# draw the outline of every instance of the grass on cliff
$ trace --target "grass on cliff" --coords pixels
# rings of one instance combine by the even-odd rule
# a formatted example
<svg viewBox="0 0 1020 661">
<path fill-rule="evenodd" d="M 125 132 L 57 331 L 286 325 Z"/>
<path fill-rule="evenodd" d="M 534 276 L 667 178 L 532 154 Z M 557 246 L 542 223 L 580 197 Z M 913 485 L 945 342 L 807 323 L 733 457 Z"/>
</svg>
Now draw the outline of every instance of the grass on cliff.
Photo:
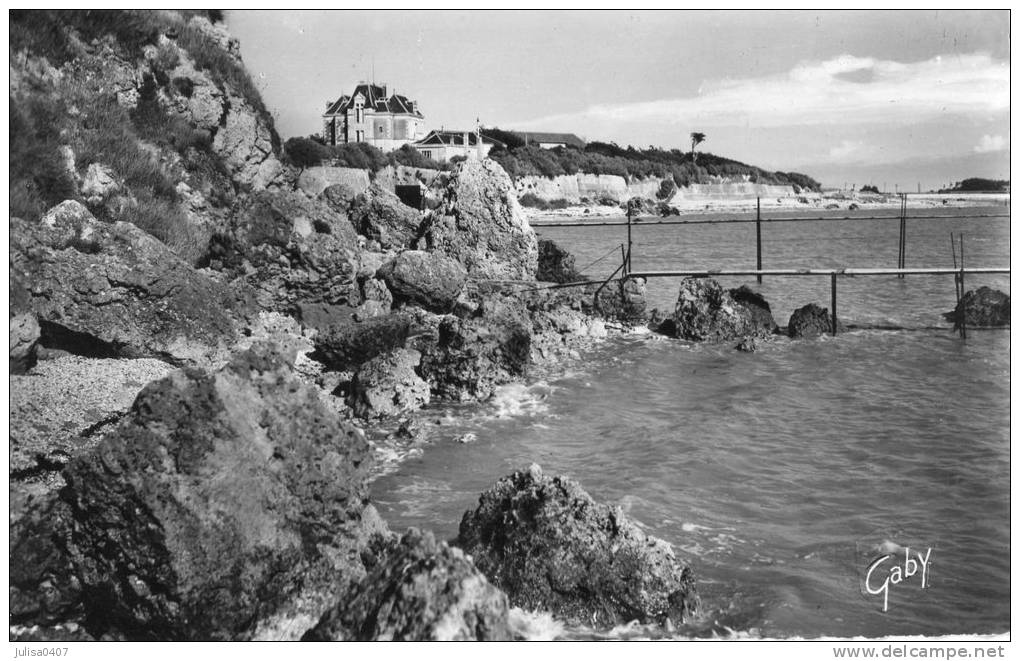
<svg viewBox="0 0 1020 661">
<path fill-rule="evenodd" d="M 188 52 L 198 68 L 204 70 L 220 85 L 227 85 L 252 106 L 269 128 L 274 151 L 279 154 L 280 142 L 272 115 L 267 109 L 259 91 L 245 68 L 213 39 L 189 22 L 192 16 L 204 16 L 214 22 L 223 20 L 223 12 L 218 10 L 155 11 L 151 10 L 12 10 L 9 14 L 9 46 L 11 54 L 23 50 L 33 55 L 46 58 L 57 68 L 82 54 L 82 45 L 109 38 L 113 46 L 130 62 L 142 58 L 144 46 L 157 44 L 160 33 L 172 35 L 179 46 Z"/>
<path fill-rule="evenodd" d="M 85 173 L 90 164 L 99 163 L 109 167 L 123 184 L 120 201 L 92 208 L 98 219 L 110 222 L 129 221 L 159 239 L 183 259 L 195 264 L 201 257 L 209 240 L 190 223 L 180 207 L 176 184 L 184 175 L 163 165 L 155 152 L 142 143 L 129 114 L 111 95 L 99 95 L 69 84 L 60 95 L 39 94 L 10 99 L 10 150 L 9 171 L 11 215 L 36 220 L 49 208 L 67 199 L 85 200 L 61 153 L 61 146 L 69 146 L 74 153 L 76 170 Z"/>
<path fill-rule="evenodd" d="M 208 245 L 208 233 L 189 221 L 176 188 L 183 181 L 202 193 L 214 207 L 230 207 L 236 192 L 225 163 L 211 151 L 211 136 L 159 104 L 159 89 L 172 85 L 185 96 L 190 80 L 171 80 L 168 73 L 177 64 L 177 47 L 164 45 L 150 64 L 142 64 L 144 46 L 157 43 L 161 32 L 171 37 L 220 85 L 229 86 L 252 104 L 272 130 L 272 120 L 247 72 L 211 38 L 186 21 L 201 13 L 213 20 L 222 19 L 222 12 L 184 11 L 180 12 L 91 10 L 71 11 L 12 11 L 9 16 L 11 55 L 24 50 L 58 67 L 78 59 L 64 78 L 22 85 L 10 96 L 10 214 L 33 219 L 67 198 L 85 202 L 74 173 L 69 170 L 61 149 L 71 147 L 78 175 L 84 175 L 93 162 L 109 167 L 123 187 L 109 200 L 92 208 L 98 218 L 107 221 L 127 220 L 164 242 L 182 258 L 192 263 L 200 262 Z M 90 75 L 95 64 L 92 40 L 105 40 L 122 59 L 139 64 L 144 75 L 137 106 L 130 110 L 121 106 L 101 76 Z"/>
</svg>

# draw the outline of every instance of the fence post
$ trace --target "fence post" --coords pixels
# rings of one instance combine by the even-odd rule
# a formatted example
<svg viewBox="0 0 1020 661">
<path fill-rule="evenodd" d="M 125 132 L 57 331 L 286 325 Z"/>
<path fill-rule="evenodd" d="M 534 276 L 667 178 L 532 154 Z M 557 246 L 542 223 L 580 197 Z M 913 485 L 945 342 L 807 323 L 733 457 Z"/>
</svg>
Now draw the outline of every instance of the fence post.
<svg viewBox="0 0 1020 661">
<path fill-rule="evenodd" d="M 831 333 L 833 336 L 837 335 L 837 312 L 836 308 L 837 302 L 837 277 L 834 272 L 831 276 Z"/>
<path fill-rule="evenodd" d="M 906 227 L 906 194 L 901 194 L 900 221 L 899 244 L 899 255 L 897 268 L 901 269 L 905 269 Z M 896 276 L 900 279 L 904 279 L 905 275 L 901 273 Z"/>
<path fill-rule="evenodd" d="M 632 221 L 634 205 L 628 202 L 627 213 L 627 251 L 625 259 L 626 263 L 625 273 L 629 273 L 632 269 L 631 259 L 632 249 Z"/>
<path fill-rule="evenodd" d="M 959 276 L 961 297 L 961 304 L 965 293 L 964 274 L 964 244 L 963 235 L 961 232 L 960 241 L 960 272 Z M 966 340 L 966 310 L 965 305 L 960 305 L 960 315 L 959 319 L 961 338 Z"/>
<path fill-rule="evenodd" d="M 756 229 L 757 241 L 757 252 L 756 267 L 758 271 L 762 271 L 762 246 L 761 223 L 761 211 L 760 196 L 757 200 Z M 758 284 L 761 284 L 763 279 L 760 273 L 757 276 L 757 280 Z"/>
</svg>

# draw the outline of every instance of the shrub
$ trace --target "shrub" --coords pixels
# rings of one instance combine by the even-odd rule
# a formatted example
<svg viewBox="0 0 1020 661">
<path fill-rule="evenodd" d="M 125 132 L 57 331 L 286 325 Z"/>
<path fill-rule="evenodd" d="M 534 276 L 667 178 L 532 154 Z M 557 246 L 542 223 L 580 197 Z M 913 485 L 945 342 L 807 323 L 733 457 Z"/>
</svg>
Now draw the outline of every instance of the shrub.
<svg viewBox="0 0 1020 661">
<path fill-rule="evenodd" d="M 671 197 L 676 190 L 676 184 L 672 178 L 666 178 L 661 181 L 659 188 L 656 194 L 656 198 L 659 200 L 665 200 Z"/>
<path fill-rule="evenodd" d="M 416 149 L 409 144 L 405 144 L 400 148 L 390 153 L 388 158 L 393 165 L 401 165 L 418 168 L 439 170 L 444 169 L 448 169 L 448 165 L 440 163 L 423 155 Z"/>
<path fill-rule="evenodd" d="M 154 63 L 161 71 L 170 71 L 177 67 L 180 61 L 179 51 L 173 44 L 167 43 L 163 43 L 159 45 L 156 57 Z"/>
<path fill-rule="evenodd" d="M 284 153 L 287 160 L 296 167 L 304 168 L 318 165 L 332 157 L 332 150 L 328 147 L 308 138 L 295 137 L 287 140 L 284 146 Z"/>
<path fill-rule="evenodd" d="M 519 198 L 519 202 L 523 207 L 544 210 L 549 209 L 549 204 L 543 199 L 531 193 L 526 193 Z"/>
<path fill-rule="evenodd" d="M 382 151 L 366 143 L 349 143 L 331 147 L 333 162 L 339 166 L 365 169 L 376 172 L 388 165 L 388 159 Z"/>
</svg>

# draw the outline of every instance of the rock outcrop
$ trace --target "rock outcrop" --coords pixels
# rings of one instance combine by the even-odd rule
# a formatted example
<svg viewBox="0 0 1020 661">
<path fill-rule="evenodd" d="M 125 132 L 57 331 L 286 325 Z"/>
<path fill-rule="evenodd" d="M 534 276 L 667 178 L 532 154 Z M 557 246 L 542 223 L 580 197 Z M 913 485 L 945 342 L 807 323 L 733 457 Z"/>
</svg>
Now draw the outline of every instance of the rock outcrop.
<svg viewBox="0 0 1020 661">
<path fill-rule="evenodd" d="M 18 314 L 10 317 L 9 340 L 9 374 L 24 374 L 35 364 L 37 355 L 37 347 L 41 331 L 36 317 L 32 314 Z"/>
<path fill-rule="evenodd" d="M 429 214 L 424 223 L 426 240 L 429 248 L 446 253 L 464 265 L 470 276 L 480 278 L 529 280 L 535 277 L 538 259 L 537 239 L 518 203 L 509 177 L 496 162 L 487 159 L 483 161 L 470 160 L 463 163 L 452 178 L 444 193 L 442 206 Z"/>
<path fill-rule="evenodd" d="M 374 563 L 367 576 L 338 604 L 323 616 L 317 626 L 305 635 L 304 640 L 321 641 L 420 641 L 511 640 L 507 597 L 488 582 L 461 550 L 436 541 L 431 533 L 412 528 L 398 540 L 377 541 Z"/>
<path fill-rule="evenodd" d="M 420 363 L 421 355 L 418 351 L 407 349 L 398 349 L 369 360 L 359 367 L 351 383 L 348 403 L 357 416 L 367 419 L 371 418 L 394 417 L 420 408 L 429 403 L 431 396 L 429 386 L 415 371 Z"/>
<path fill-rule="evenodd" d="M 812 303 L 795 310 L 788 321 L 787 333 L 791 338 L 814 337 L 831 333 L 831 319 L 828 309 Z"/>
<path fill-rule="evenodd" d="M 256 290 L 258 302 L 261 308 L 291 313 L 299 303 L 360 304 L 360 295 L 356 277 L 359 268 L 357 239 L 348 221 L 323 203 L 293 192 L 262 191 L 251 196 L 235 216 L 227 234 L 215 237 L 210 248 L 211 258 L 220 266 L 241 277 Z"/>
<path fill-rule="evenodd" d="M 647 315 L 645 293 L 647 284 L 643 278 L 628 278 L 622 281 L 606 283 L 605 287 L 589 286 L 588 290 L 594 292 L 594 312 L 604 318 L 617 320 L 626 323 L 637 323 L 646 319 Z"/>
<path fill-rule="evenodd" d="M 416 250 L 403 251 L 379 268 L 376 275 L 385 282 L 396 303 L 407 303 L 417 305 L 434 312 L 443 313 L 451 311 L 464 287 L 467 275 L 463 266 L 442 253 Z"/>
<path fill-rule="evenodd" d="M 624 515 L 622 510 L 595 502 L 577 483 L 567 478 L 545 476 L 536 464 L 504 478 L 481 495 L 477 509 L 464 514 L 455 544 L 473 557 L 476 565 L 496 586 L 506 592 L 513 606 L 534 610 L 549 610 L 557 617 L 607 628 L 632 621 L 680 623 L 691 619 L 700 605 L 692 569 L 676 555 L 668 543 L 647 535 Z"/>
<path fill-rule="evenodd" d="M 523 304 L 509 297 L 493 296 L 484 299 L 474 313 L 464 318 L 451 315 L 440 318 L 435 336 L 421 341 L 417 347 L 423 354 L 419 372 L 428 382 L 434 394 L 455 401 L 484 400 L 492 395 L 496 386 L 524 376 L 530 360 L 532 327 Z"/>
<path fill-rule="evenodd" d="M 189 267 L 156 238 L 127 222 L 99 223 L 80 203 L 68 201 L 47 213 L 41 224 L 11 218 L 10 271 L 12 285 L 27 293 L 16 312 L 32 312 L 39 320 L 43 345 L 97 357 L 156 357 L 179 363 L 203 362 L 217 358 L 236 340 L 240 324 L 252 311 L 251 303 L 240 290 L 224 286 Z"/>
<path fill-rule="evenodd" d="M 361 322 L 352 321 L 333 324 L 322 329 L 315 338 L 315 358 L 331 369 L 338 370 L 350 370 L 375 357 L 403 347 L 412 333 L 413 324 L 410 316 L 398 313 L 375 317 Z"/>
<path fill-rule="evenodd" d="M 745 287 L 728 291 L 724 290 L 718 282 L 709 278 L 685 278 L 681 283 L 678 299 L 673 317 L 675 337 L 688 340 L 716 342 L 727 341 L 750 336 L 764 337 L 773 334 L 778 328 L 773 318 L 769 307 L 762 297 Z"/>
<path fill-rule="evenodd" d="M 541 239 L 538 243 L 538 259 L 536 276 L 537 280 L 546 282 L 563 283 L 575 282 L 586 279 L 578 273 L 576 269 L 574 256 L 551 240 Z"/>
<path fill-rule="evenodd" d="M 248 97 L 232 83 L 196 65 L 196 60 L 209 61 L 210 53 L 191 53 L 181 42 L 162 35 L 157 45 L 146 47 L 144 56 L 158 67 L 167 60 L 174 62 L 173 67 L 159 73 L 174 84 L 159 87 L 158 99 L 161 106 L 211 137 L 210 148 L 226 168 L 235 183 L 246 189 L 262 190 L 280 178 L 284 169 L 275 154 L 277 139 L 268 114 L 255 107 L 256 99 Z M 221 28 L 198 16 L 189 21 L 189 28 L 197 28 L 219 48 L 220 68 L 235 68 L 243 70 L 238 48 L 231 49 L 218 32 Z M 188 39 L 198 47 L 196 39 Z M 230 59 L 230 65 L 221 61 Z"/>
<path fill-rule="evenodd" d="M 352 202 L 348 213 L 358 233 L 369 239 L 376 241 L 385 249 L 395 249 L 414 248 L 419 236 L 419 232 L 422 221 L 422 213 L 404 204 L 393 192 L 374 183 L 368 190 L 356 196 Z"/>
<path fill-rule="evenodd" d="M 998 327 L 1010 325 L 1010 296 L 1002 292 L 983 285 L 980 289 L 967 291 L 953 311 L 943 314 L 946 319 L 953 322 L 958 326 L 963 318 L 968 326 L 987 327 Z"/>
<path fill-rule="evenodd" d="M 216 374 L 194 369 L 180 370 L 144 388 L 124 422 L 94 451 L 73 460 L 64 472 L 67 485 L 41 518 L 31 512 L 17 527 L 10 565 L 19 569 L 12 586 L 12 624 L 31 625 L 84 617 L 83 622 L 91 635 L 143 640 L 223 640 L 275 635 L 299 636 L 337 599 L 343 586 L 365 576 L 358 550 L 380 526 L 365 515 L 366 471 L 369 447 L 362 433 L 326 409 L 313 389 L 298 382 L 287 360 L 263 345 L 240 355 Z M 280 622 L 307 622 L 300 632 Z"/>
</svg>

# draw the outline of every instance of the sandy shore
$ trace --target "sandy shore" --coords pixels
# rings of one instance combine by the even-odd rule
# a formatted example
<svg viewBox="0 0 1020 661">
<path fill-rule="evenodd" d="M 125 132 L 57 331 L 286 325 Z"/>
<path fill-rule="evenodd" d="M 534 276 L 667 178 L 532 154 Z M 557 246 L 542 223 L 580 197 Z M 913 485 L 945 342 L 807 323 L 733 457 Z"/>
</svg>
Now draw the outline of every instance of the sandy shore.
<svg viewBox="0 0 1020 661">
<path fill-rule="evenodd" d="M 900 209 L 900 198 L 895 195 L 848 193 L 831 193 L 761 199 L 761 210 L 774 213 L 779 210 L 786 211 L 881 209 Z M 958 208 L 967 207 L 992 207 L 999 206 L 1009 209 L 1009 194 L 997 193 L 924 193 L 908 195 L 907 200 L 908 209 Z M 700 199 L 679 199 L 670 202 L 680 216 L 719 213 L 748 213 L 756 211 L 757 198 L 704 198 Z M 598 219 L 623 216 L 624 212 L 619 206 L 595 205 L 578 205 L 561 209 L 544 211 L 525 207 L 525 213 L 530 220 L 568 220 Z"/>
</svg>

